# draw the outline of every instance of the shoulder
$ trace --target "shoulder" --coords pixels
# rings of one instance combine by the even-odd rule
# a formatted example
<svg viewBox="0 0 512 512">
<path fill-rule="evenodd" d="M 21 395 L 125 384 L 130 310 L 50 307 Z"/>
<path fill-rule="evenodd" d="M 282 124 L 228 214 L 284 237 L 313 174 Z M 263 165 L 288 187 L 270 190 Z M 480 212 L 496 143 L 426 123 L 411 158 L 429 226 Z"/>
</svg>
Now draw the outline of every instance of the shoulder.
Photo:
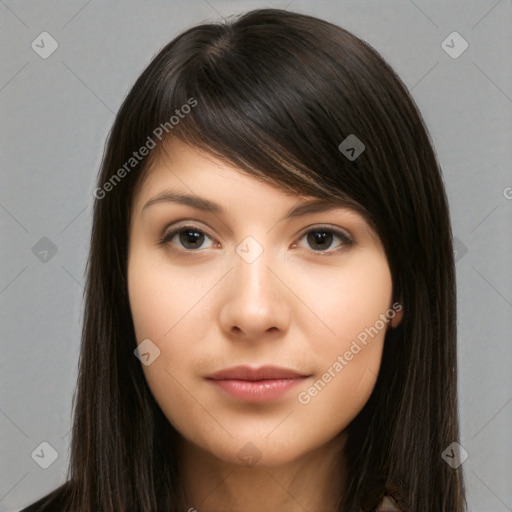
<svg viewBox="0 0 512 512">
<path fill-rule="evenodd" d="M 70 488 L 70 481 L 65 483 L 47 495 L 23 509 L 19 512 L 66 512 L 66 501 Z"/>
</svg>

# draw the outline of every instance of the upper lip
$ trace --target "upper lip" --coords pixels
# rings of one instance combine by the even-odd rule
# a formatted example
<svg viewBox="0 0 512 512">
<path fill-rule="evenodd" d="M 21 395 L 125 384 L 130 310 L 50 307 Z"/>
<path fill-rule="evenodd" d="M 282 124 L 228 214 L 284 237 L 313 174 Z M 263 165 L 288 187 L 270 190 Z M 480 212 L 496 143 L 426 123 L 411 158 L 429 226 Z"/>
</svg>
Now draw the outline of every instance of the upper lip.
<svg viewBox="0 0 512 512">
<path fill-rule="evenodd" d="M 208 379 L 215 380 L 240 380 L 249 381 L 299 378 L 309 376 L 294 370 L 282 367 L 272 366 L 269 365 L 256 368 L 249 366 L 239 366 L 223 369 L 207 376 Z"/>
</svg>

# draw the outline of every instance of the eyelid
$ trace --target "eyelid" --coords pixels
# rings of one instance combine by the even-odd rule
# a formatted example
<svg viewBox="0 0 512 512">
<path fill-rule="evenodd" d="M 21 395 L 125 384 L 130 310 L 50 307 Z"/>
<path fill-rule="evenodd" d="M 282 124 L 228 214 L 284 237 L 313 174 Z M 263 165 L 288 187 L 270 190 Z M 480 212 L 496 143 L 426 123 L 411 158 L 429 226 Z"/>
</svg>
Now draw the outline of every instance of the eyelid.
<svg viewBox="0 0 512 512">
<path fill-rule="evenodd" d="M 218 243 L 214 236 L 210 233 L 209 229 L 202 226 L 193 221 L 184 220 L 173 223 L 165 227 L 161 236 L 158 243 L 163 244 L 170 241 L 175 235 L 188 228 L 195 230 L 204 234 L 214 241 Z M 193 252 L 191 251 L 185 251 L 188 252 Z"/>
<path fill-rule="evenodd" d="M 352 245 L 356 242 L 349 233 L 341 227 L 324 224 L 314 224 L 304 228 L 296 238 L 292 245 L 293 248 L 297 247 L 299 241 L 310 232 L 319 231 L 327 231 L 332 233 L 341 239 L 343 243 L 337 248 L 324 251 L 317 251 L 310 249 L 313 253 L 326 255 L 338 252 L 344 248 Z M 209 229 L 203 227 L 193 221 L 182 220 L 172 224 L 164 229 L 163 233 L 158 242 L 159 246 L 170 242 L 178 233 L 188 228 L 203 233 L 215 243 L 219 243 L 213 235 L 209 231 Z M 184 253 L 200 252 L 202 249 L 193 250 L 181 249 L 172 247 L 178 251 Z M 172 226 L 171 230 L 168 229 Z"/>
<path fill-rule="evenodd" d="M 313 224 L 304 228 L 299 236 L 301 238 L 306 234 L 312 231 L 321 231 L 323 230 L 332 232 L 337 235 L 353 243 L 355 242 L 354 238 L 351 235 L 347 230 L 338 226 L 331 225 L 327 224 Z"/>
</svg>

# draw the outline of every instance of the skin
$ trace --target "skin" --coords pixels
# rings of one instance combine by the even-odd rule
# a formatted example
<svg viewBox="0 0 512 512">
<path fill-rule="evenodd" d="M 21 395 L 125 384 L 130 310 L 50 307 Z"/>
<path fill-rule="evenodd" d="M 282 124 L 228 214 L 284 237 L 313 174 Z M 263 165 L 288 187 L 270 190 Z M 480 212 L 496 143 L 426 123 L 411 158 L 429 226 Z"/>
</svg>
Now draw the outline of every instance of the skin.
<svg viewBox="0 0 512 512">
<path fill-rule="evenodd" d="M 169 143 L 167 156 L 157 159 L 135 197 L 131 217 L 128 268 L 129 299 L 138 343 L 149 338 L 161 354 L 142 370 L 162 411 L 182 437 L 178 449 L 187 506 L 200 511 L 257 511 L 334 510 L 345 480 L 344 445 L 346 428 L 365 405 L 375 385 L 380 366 L 386 329 L 402 320 L 399 312 L 306 404 L 299 402 L 298 395 L 307 391 L 347 351 L 358 334 L 375 323 L 393 305 L 391 275 L 380 241 L 361 215 L 343 207 L 282 220 L 289 209 L 313 199 L 286 193 L 175 139 Z M 254 404 L 234 399 L 204 378 L 215 371 L 242 364 L 257 367 L 269 364 L 291 368 L 309 376 L 276 401 Z M 214 201 L 225 211 L 214 213 L 171 201 L 160 201 L 143 208 L 148 201 L 169 189 Z M 264 252 L 249 264 L 235 250 L 247 236 L 253 236 Z M 191 224 L 204 235 L 194 247 L 176 235 L 159 244 L 163 236 Z M 321 233 L 330 228 L 348 234 L 354 242 L 350 245 L 334 235 L 323 246 L 306 235 L 315 229 Z M 252 464 L 240 459 L 238 455 L 243 446 L 253 457 Z"/>
</svg>

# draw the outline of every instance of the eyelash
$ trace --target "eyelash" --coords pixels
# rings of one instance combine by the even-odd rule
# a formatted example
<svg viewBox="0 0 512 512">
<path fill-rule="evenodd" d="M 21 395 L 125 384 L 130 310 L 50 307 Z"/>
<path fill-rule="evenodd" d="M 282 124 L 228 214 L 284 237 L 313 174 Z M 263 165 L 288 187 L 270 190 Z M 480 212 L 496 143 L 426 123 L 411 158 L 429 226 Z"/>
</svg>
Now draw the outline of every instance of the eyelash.
<svg viewBox="0 0 512 512">
<path fill-rule="evenodd" d="M 340 239 L 342 243 L 339 247 L 334 250 L 330 249 L 326 251 L 319 251 L 311 249 L 313 253 L 325 256 L 338 253 L 348 247 L 354 245 L 355 242 L 344 232 L 334 228 L 325 226 L 321 226 L 312 228 L 302 234 L 299 239 L 300 241 L 309 234 L 318 232 L 323 233 L 329 233 Z M 192 225 L 184 225 L 164 235 L 158 242 L 159 245 L 171 244 L 170 243 L 175 236 L 187 230 L 202 234 L 211 239 L 214 239 L 208 233 L 196 226 Z M 188 254 L 200 251 L 202 249 L 179 249 L 172 246 L 172 249 L 183 254 Z M 293 246 L 297 246 L 295 242 Z"/>
</svg>

